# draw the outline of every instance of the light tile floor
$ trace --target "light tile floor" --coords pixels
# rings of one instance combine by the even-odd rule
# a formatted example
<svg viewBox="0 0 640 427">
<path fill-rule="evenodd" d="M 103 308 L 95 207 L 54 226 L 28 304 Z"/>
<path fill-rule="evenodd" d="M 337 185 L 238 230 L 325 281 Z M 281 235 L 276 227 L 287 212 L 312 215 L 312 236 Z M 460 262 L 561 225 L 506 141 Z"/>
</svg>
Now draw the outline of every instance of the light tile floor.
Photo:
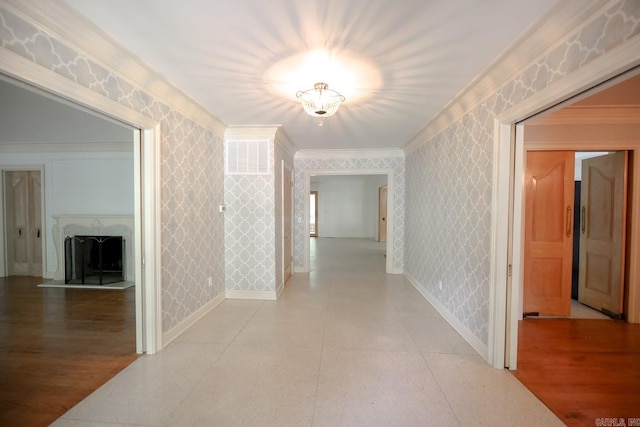
<svg viewBox="0 0 640 427">
<path fill-rule="evenodd" d="M 54 426 L 427 426 L 547 426 L 564 424 L 508 372 L 491 368 L 473 349 L 402 276 L 384 274 L 384 245 L 371 241 L 356 239 L 312 239 L 312 273 L 294 275 L 278 301 L 225 300 L 158 354 L 142 357 L 55 422 Z"/>
</svg>

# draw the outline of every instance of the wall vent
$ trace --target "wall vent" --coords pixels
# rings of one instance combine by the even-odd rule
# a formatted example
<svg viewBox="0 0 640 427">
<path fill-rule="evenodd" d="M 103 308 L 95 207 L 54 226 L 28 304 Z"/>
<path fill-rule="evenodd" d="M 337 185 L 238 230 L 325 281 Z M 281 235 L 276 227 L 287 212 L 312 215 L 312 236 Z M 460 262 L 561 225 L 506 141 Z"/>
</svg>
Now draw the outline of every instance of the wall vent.
<svg viewBox="0 0 640 427">
<path fill-rule="evenodd" d="M 225 174 L 230 175 L 261 175 L 270 174 L 269 155 L 269 140 L 262 140 L 256 141 L 226 140 L 226 149 Z"/>
</svg>

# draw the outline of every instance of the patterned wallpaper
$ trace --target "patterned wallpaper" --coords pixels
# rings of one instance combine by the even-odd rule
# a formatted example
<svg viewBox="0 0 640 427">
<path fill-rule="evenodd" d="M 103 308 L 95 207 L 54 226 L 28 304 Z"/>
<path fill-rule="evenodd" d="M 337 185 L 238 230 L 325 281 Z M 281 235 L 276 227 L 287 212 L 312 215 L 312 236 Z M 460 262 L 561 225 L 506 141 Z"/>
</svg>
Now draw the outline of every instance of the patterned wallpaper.
<svg viewBox="0 0 640 427">
<path fill-rule="evenodd" d="M 405 232 L 405 159 L 400 157 L 378 158 L 360 157 L 356 158 L 327 158 L 323 159 L 299 158 L 295 159 L 294 182 L 295 193 L 294 198 L 294 210 L 297 218 L 305 209 L 305 200 L 308 196 L 305 190 L 305 171 L 345 171 L 375 169 L 392 169 L 394 173 L 395 188 L 394 229 L 394 246 L 393 250 L 394 258 L 393 270 L 403 272 L 405 250 L 404 246 Z M 305 234 L 305 225 L 295 220 L 294 225 L 294 264 L 299 270 L 304 264 L 304 245 L 308 245 L 308 238 Z"/>
<path fill-rule="evenodd" d="M 224 175 L 225 203 L 227 207 L 225 214 L 225 252 L 226 289 L 236 291 L 276 292 L 276 252 L 274 244 L 275 227 L 274 186 L 274 172 L 268 175 Z M 269 161 L 273 170 L 274 148 L 273 141 L 269 142 Z"/>
<path fill-rule="evenodd" d="M 406 214 L 407 234 L 405 244 L 405 272 L 436 298 L 459 320 L 484 343 L 488 344 L 490 273 L 490 237 L 493 135 L 493 119 L 502 112 L 579 69 L 588 66 L 593 60 L 622 44 L 638 38 L 640 31 L 640 0 L 611 2 L 593 19 L 558 43 L 493 94 L 479 94 L 478 98 L 484 100 L 446 128 L 407 156 L 407 201 Z M 443 291 L 439 290 L 438 281 L 443 283 Z M 455 101 L 450 108 L 460 107 Z M 446 117 L 446 110 L 440 117 Z"/>
<path fill-rule="evenodd" d="M 162 314 L 164 333 L 170 330 L 195 311 L 224 291 L 224 270 L 223 219 L 217 212 L 217 206 L 223 203 L 223 183 L 222 138 L 158 100 L 150 93 L 127 80 L 126 76 L 117 74 L 56 35 L 43 29 L 39 23 L 27 21 L 25 16 L 15 14 L 3 4 L 0 4 L 0 48 L 18 55 L 75 83 L 156 120 L 161 124 L 161 276 L 163 305 Z M 212 278 L 213 286 L 208 286 L 208 277 Z"/>
</svg>

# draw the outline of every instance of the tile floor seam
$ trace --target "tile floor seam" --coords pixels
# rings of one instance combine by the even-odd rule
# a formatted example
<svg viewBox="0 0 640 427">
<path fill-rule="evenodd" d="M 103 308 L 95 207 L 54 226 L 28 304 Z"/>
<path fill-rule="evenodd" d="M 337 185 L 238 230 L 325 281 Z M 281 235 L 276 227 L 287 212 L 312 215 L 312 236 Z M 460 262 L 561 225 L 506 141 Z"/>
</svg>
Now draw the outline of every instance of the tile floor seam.
<svg viewBox="0 0 640 427">
<path fill-rule="evenodd" d="M 243 329 L 246 327 L 249 322 L 256 314 L 265 302 L 263 300 L 258 306 L 258 307 L 240 329 L 236 335 L 226 344 L 217 344 L 220 345 L 225 345 L 224 350 L 214 359 L 210 365 L 194 383 L 184 395 L 184 396 L 180 401 L 168 415 L 166 419 L 162 422 L 161 426 L 169 426 L 168 422 L 186 401 L 189 396 L 211 371 L 214 369 L 215 365 L 229 349 Z M 202 343 L 191 343 L 194 344 L 205 345 Z"/>
<path fill-rule="evenodd" d="M 315 423 L 315 420 L 317 404 L 318 393 L 319 383 L 321 373 L 323 357 L 324 353 L 324 348 L 325 344 L 324 343 L 326 331 L 326 326 L 328 314 L 328 307 L 324 309 L 323 330 L 323 334 L 321 343 L 320 354 L 318 365 L 318 369 L 316 379 L 315 391 L 313 409 L 311 419 L 311 426 L 313 427 Z"/>
<path fill-rule="evenodd" d="M 185 402 L 189 396 L 193 391 L 203 380 L 206 376 L 213 368 L 216 362 L 226 353 L 229 348 L 230 344 L 215 344 L 218 345 L 224 345 L 225 347 L 211 363 L 209 367 L 204 370 L 204 371 L 188 390 L 184 393 L 184 397 L 180 400 L 161 423 L 157 425 L 152 425 L 149 427 L 159 427 L 170 426 L 168 422 L 178 410 Z M 208 344 L 200 343 L 190 343 L 201 346 L 205 346 Z M 137 426 L 137 423 L 132 425 Z"/>
<path fill-rule="evenodd" d="M 424 355 L 424 352 L 420 352 L 421 357 L 435 382 L 439 390 L 446 402 L 451 412 L 454 416 L 459 426 L 463 425 L 448 396 L 444 391 L 437 377 L 429 365 L 429 364 Z"/>
</svg>

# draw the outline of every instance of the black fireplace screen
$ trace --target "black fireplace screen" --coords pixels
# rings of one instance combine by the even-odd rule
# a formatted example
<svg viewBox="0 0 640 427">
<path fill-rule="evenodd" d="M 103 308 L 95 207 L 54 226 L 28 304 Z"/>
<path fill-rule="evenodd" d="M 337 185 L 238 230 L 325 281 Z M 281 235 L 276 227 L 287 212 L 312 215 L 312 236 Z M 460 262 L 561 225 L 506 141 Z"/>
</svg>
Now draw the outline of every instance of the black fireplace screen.
<svg viewBox="0 0 640 427">
<path fill-rule="evenodd" d="M 124 281 L 123 256 L 125 252 L 125 240 L 120 236 L 76 236 L 65 237 L 65 283 L 99 285 Z"/>
</svg>

